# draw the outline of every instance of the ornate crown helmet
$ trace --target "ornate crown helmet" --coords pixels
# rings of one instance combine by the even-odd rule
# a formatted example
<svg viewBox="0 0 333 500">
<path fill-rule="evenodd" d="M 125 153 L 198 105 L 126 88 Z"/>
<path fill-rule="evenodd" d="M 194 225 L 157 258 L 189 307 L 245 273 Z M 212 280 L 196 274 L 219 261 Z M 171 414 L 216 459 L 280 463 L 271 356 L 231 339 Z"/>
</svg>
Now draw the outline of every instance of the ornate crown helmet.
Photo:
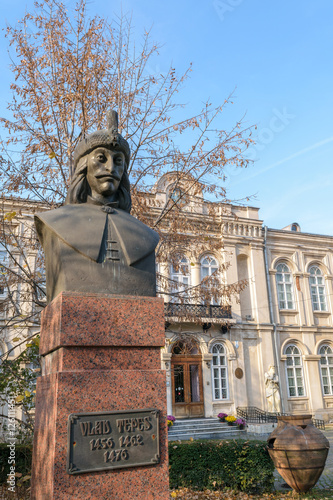
<svg viewBox="0 0 333 500">
<path fill-rule="evenodd" d="M 121 135 L 118 131 L 118 115 L 115 110 L 107 111 L 107 119 L 108 129 L 97 131 L 92 133 L 79 142 L 74 151 L 74 170 L 76 169 L 80 159 L 98 147 L 103 147 L 114 150 L 118 150 L 124 153 L 125 157 L 126 167 L 129 165 L 130 157 L 130 148 L 128 143 Z"/>
</svg>

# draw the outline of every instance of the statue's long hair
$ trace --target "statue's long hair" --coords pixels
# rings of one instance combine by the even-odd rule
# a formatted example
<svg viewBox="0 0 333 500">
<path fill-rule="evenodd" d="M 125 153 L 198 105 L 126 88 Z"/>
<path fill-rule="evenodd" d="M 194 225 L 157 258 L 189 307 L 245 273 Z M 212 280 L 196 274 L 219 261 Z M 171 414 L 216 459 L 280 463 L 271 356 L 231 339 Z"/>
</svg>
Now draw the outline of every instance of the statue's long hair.
<svg viewBox="0 0 333 500">
<path fill-rule="evenodd" d="M 82 157 L 79 161 L 76 169 L 71 181 L 66 197 L 65 204 L 81 204 L 87 202 L 87 197 L 90 193 L 90 188 L 87 179 L 87 157 Z M 118 192 L 117 191 L 118 196 L 119 208 L 129 213 L 130 214 L 131 206 L 130 184 L 127 169 L 127 165 L 125 165 L 125 169 L 119 185 Z"/>
</svg>

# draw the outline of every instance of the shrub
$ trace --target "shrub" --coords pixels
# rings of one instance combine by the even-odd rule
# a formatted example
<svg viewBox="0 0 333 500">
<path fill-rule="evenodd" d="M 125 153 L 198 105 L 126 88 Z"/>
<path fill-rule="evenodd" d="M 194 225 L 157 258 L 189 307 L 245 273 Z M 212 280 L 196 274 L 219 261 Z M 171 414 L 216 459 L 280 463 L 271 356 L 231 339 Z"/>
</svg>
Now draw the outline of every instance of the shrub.
<svg viewBox="0 0 333 500">
<path fill-rule="evenodd" d="M 266 442 L 235 440 L 231 441 L 194 441 L 189 443 L 169 442 L 170 488 L 188 487 L 194 489 L 202 490 L 206 489 L 217 490 L 226 487 L 250 493 L 256 493 L 271 492 L 274 482 L 273 472 L 274 466 L 268 454 Z"/>
<path fill-rule="evenodd" d="M 23 476 L 30 475 L 31 471 L 32 457 L 32 445 L 27 445 L 15 444 L 15 472 Z M 0 484 L 6 483 L 7 479 L 7 475 L 10 471 L 10 466 L 8 463 L 9 454 L 10 450 L 6 443 L 0 443 Z"/>
</svg>

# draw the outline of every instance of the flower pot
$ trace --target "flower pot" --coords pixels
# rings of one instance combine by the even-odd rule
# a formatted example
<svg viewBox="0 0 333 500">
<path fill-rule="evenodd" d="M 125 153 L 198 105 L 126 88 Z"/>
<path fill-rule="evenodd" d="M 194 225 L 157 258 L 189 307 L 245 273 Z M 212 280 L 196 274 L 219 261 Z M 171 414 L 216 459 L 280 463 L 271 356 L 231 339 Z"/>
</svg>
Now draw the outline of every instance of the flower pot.
<svg viewBox="0 0 333 500">
<path fill-rule="evenodd" d="M 233 422 L 227 422 L 228 426 L 233 426 Z"/>
<path fill-rule="evenodd" d="M 310 489 L 317 483 L 324 468 L 329 448 L 329 443 L 325 436 L 316 428 L 312 424 L 312 415 L 295 415 L 293 416 L 278 416 L 278 425 L 268 438 L 268 450 L 270 455 L 277 470 L 289 486 L 299 493 L 306 492 Z"/>
<path fill-rule="evenodd" d="M 221 422 L 225 422 L 225 417 L 223 418 L 219 418 L 220 423 Z"/>
<path fill-rule="evenodd" d="M 245 426 L 243 425 L 245 424 L 242 424 L 238 425 L 238 428 L 241 430 L 243 430 Z"/>
</svg>

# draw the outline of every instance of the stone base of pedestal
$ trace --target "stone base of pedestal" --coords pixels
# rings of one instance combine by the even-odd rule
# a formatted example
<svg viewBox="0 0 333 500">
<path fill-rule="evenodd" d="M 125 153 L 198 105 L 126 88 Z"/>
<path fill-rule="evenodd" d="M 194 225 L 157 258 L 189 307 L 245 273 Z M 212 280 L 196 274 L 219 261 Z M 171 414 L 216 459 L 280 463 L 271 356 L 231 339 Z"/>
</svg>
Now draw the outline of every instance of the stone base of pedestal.
<svg viewBox="0 0 333 500">
<path fill-rule="evenodd" d="M 32 482 L 32 500 L 104 499 L 109 500 L 169 500 L 166 413 L 166 394 L 165 373 L 160 368 L 160 349 L 164 344 L 164 323 L 163 300 L 156 298 L 61 293 L 43 312 L 41 338 L 41 353 L 43 357 L 43 375 L 39 378 L 37 386 Z M 72 414 L 139 410 L 156 409 L 160 412 L 159 444 L 160 450 L 159 463 L 148 465 L 73 474 L 67 473 L 68 441 L 68 416 Z"/>
</svg>

